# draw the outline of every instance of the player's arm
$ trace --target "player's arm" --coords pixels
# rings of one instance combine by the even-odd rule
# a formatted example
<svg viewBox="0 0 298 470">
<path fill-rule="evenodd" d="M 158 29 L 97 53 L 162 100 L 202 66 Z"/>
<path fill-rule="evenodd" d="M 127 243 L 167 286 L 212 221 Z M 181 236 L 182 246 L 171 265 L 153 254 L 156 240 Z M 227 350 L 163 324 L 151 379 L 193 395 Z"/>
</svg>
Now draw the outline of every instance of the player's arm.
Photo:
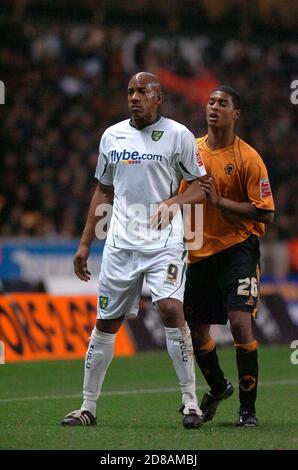
<svg viewBox="0 0 298 470">
<path fill-rule="evenodd" d="M 250 202 L 239 202 L 220 196 L 217 191 L 215 185 L 213 178 L 209 177 L 209 178 L 204 180 L 199 183 L 202 188 L 206 193 L 208 199 L 211 204 L 221 210 L 249 219 L 257 221 L 262 223 L 269 224 L 273 222 L 274 216 L 274 211 L 263 209 L 258 208 Z"/>
<path fill-rule="evenodd" d="M 195 180 L 188 181 L 188 185 L 184 192 L 180 192 L 180 193 L 164 202 L 169 206 L 176 204 L 181 208 L 186 204 L 198 204 L 202 202 L 206 198 L 206 194 L 204 190 L 203 190 L 200 183 L 207 179 L 207 174 Z"/>
<path fill-rule="evenodd" d="M 96 224 L 105 216 L 101 215 L 99 216 L 95 215 L 97 207 L 102 204 L 113 204 L 114 189 L 113 186 L 103 184 L 99 182 L 97 185 L 90 203 L 87 219 L 74 260 L 74 270 L 77 276 L 83 281 L 88 281 L 91 275 L 87 267 L 87 260 L 89 256 L 91 244 L 95 237 L 95 230 Z"/>
<path fill-rule="evenodd" d="M 177 158 L 176 163 L 182 177 L 188 184 L 184 191 L 179 191 L 177 195 L 165 202 L 168 206 L 173 205 L 177 205 L 182 209 L 184 204 L 200 204 L 206 198 L 206 194 L 202 189 L 199 183 L 207 178 L 206 170 L 200 153 L 199 146 L 191 132 L 186 130 L 182 133 L 181 140 L 181 155 Z"/>
<path fill-rule="evenodd" d="M 205 167 L 201 158 L 198 146 L 192 133 L 186 129 L 181 136 L 182 145 L 181 146 L 181 153 L 177 155 L 176 161 L 176 165 L 180 172 L 182 177 L 187 183 L 187 187 L 174 196 L 162 202 L 153 216 L 151 220 L 151 224 L 154 229 L 166 227 L 171 221 L 175 214 L 180 210 L 182 210 L 184 205 L 189 204 L 200 204 L 206 197 L 205 192 L 200 185 L 200 181 L 204 181 L 207 177 Z"/>
<path fill-rule="evenodd" d="M 162 202 L 158 207 L 156 211 L 153 215 L 151 219 L 151 225 L 153 229 L 162 229 L 166 227 L 171 221 L 175 215 L 179 210 L 182 210 L 184 205 L 189 204 L 200 204 L 206 197 L 205 191 L 201 188 L 200 184 L 199 179 L 195 179 L 197 180 L 190 181 L 185 191 L 176 195 L 169 199 Z"/>
</svg>

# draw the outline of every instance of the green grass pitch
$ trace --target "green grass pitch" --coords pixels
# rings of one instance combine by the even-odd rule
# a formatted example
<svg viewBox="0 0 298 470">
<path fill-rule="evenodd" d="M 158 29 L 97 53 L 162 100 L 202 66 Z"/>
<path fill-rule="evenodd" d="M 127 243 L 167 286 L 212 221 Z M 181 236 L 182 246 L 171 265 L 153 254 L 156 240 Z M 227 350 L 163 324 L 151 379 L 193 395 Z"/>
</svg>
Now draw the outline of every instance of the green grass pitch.
<svg viewBox="0 0 298 470">
<path fill-rule="evenodd" d="M 284 346 L 259 348 L 260 383 L 257 407 L 259 426 L 253 429 L 236 428 L 234 424 L 237 418 L 238 402 L 237 390 L 229 400 L 222 403 L 214 420 L 195 430 L 185 430 L 181 423 L 181 415 L 177 412 L 180 402 L 180 395 L 172 365 L 166 352 L 139 353 L 132 358 L 115 358 L 107 373 L 102 395 L 98 404 L 98 427 L 80 428 L 61 427 L 60 422 L 66 413 L 80 407 L 83 367 L 83 361 L 62 361 L 10 364 L 0 365 L 0 449 L 49 449 L 150 450 L 257 449 L 298 449 L 298 366 L 290 363 L 291 348 Z M 235 358 L 232 348 L 219 349 L 220 359 L 227 377 L 237 386 Z M 197 371 L 198 395 L 199 399 L 207 388 L 199 371 Z"/>
</svg>

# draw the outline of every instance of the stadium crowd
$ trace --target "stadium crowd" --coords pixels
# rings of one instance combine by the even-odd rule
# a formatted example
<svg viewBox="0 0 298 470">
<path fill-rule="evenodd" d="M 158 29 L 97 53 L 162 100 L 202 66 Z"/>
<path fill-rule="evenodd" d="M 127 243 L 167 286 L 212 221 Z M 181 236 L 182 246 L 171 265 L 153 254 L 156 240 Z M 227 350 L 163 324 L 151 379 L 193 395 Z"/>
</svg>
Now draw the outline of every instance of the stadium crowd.
<svg viewBox="0 0 298 470">
<path fill-rule="evenodd" d="M 56 23 L 43 24 L 32 21 L 19 24 L 8 24 L 0 48 L 0 64 L 6 89 L 6 104 L 0 110 L 3 123 L 0 186 L 0 219 L 2 236 L 25 236 L 74 238 L 81 232 L 90 197 L 94 190 L 93 177 L 97 160 L 99 139 L 107 126 L 127 117 L 127 105 L 125 96 L 128 78 L 137 71 L 146 70 L 156 74 L 161 78 L 166 97 L 162 109 L 162 114 L 185 124 L 198 136 L 205 132 L 205 106 L 209 90 L 218 83 L 232 84 L 243 95 L 245 107 L 238 128 L 238 134 L 260 152 L 268 168 L 277 208 L 276 220 L 267 234 L 267 244 L 275 254 L 277 244 L 287 250 L 291 245 L 294 252 L 291 270 L 298 273 L 297 247 L 298 231 L 297 225 L 298 211 L 295 192 L 298 185 L 298 119 L 297 106 L 291 103 L 291 82 L 298 77 L 298 44 L 290 41 L 276 42 L 254 39 L 247 40 L 209 35 L 161 35 L 137 30 L 128 32 L 119 27 L 102 27 L 76 23 Z M 280 251 L 281 262 L 285 255 Z"/>
</svg>

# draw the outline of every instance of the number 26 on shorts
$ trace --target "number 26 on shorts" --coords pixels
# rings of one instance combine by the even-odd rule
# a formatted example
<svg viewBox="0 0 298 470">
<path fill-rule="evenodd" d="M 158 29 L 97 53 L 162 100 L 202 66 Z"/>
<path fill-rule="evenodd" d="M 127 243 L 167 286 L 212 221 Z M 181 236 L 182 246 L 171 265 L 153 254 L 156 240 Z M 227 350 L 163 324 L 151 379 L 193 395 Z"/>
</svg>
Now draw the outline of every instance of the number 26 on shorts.
<svg viewBox="0 0 298 470">
<path fill-rule="evenodd" d="M 258 285 L 257 278 L 255 277 L 247 277 L 243 279 L 238 279 L 239 286 L 238 287 L 237 291 L 237 295 L 246 296 L 252 295 L 253 297 L 257 297 L 258 295 Z"/>
</svg>

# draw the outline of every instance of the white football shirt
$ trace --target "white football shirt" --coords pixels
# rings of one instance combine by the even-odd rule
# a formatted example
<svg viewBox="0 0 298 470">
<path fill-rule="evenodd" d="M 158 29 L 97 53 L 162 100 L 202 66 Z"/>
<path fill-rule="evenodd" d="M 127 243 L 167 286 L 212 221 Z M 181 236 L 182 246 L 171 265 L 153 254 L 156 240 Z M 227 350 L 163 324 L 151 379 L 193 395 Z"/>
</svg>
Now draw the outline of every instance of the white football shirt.
<svg viewBox="0 0 298 470">
<path fill-rule="evenodd" d="M 177 212 L 171 223 L 165 229 L 156 231 L 150 228 L 150 218 L 159 203 L 172 197 L 177 193 L 182 179 L 190 181 L 206 174 L 204 164 L 200 158 L 198 148 L 193 135 L 185 126 L 171 119 L 160 117 L 157 121 L 139 130 L 132 126 L 129 119 L 120 122 L 108 128 L 104 133 L 100 141 L 98 161 L 95 176 L 103 185 L 114 185 L 114 195 L 113 212 L 106 243 L 119 248 L 138 249 L 154 249 L 183 241 L 183 227 L 181 211 Z"/>
</svg>

